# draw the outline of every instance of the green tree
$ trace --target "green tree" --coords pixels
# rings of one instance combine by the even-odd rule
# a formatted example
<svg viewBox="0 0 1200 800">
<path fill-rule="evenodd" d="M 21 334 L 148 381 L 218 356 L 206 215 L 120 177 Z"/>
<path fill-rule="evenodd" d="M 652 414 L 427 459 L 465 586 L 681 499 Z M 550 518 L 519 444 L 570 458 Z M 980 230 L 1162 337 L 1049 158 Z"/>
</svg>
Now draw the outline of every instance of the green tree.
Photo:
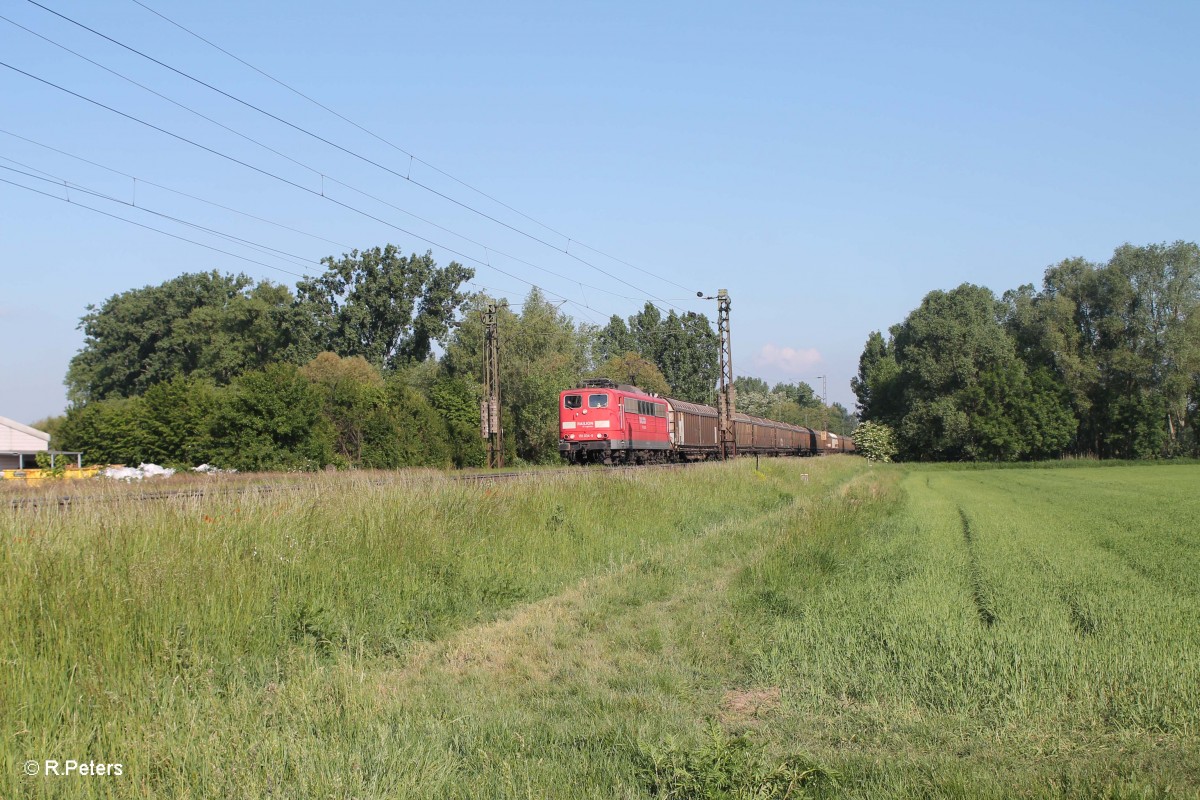
<svg viewBox="0 0 1200 800">
<path fill-rule="evenodd" d="M 857 428 L 857 417 L 851 412 L 835 400 L 828 408 L 828 429 L 841 435 L 849 435 Z"/>
<path fill-rule="evenodd" d="M 804 408 L 819 408 L 822 404 L 820 399 L 816 395 L 812 386 L 802 381 L 794 384 L 778 383 L 771 389 L 771 393 Z"/>
<path fill-rule="evenodd" d="M 879 331 L 873 331 L 869 336 L 859 361 L 858 375 L 851 379 L 851 386 L 857 397 L 859 418 L 863 420 L 875 420 L 894 426 L 898 424 L 903 414 L 898 389 L 899 368 L 892 347 Z M 891 333 L 895 336 L 895 327 Z"/>
<path fill-rule="evenodd" d="M 739 398 L 746 393 L 756 393 L 764 396 L 768 395 L 771 391 L 767 382 L 759 378 L 751 376 L 737 376 L 734 380 L 734 386 Z"/>
<path fill-rule="evenodd" d="M 1046 269 L 1041 293 L 1026 285 L 1004 296 L 1009 308 L 1007 325 L 1032 376 L 1043 372 L 1042 384 L 1054 380 L 1077 422 L 1073 449 L 1105 456 L 1141 457 L 1178 452 L 1190 446 L 1189 413 L 1195 396 L 1192 379 L 1200 353 L 1200 340 L 1193 321 L 1200 298 L 1200 254 L 1195 244 L 1180 242 L 1142 247 L 1122 245 L 1107 264 L 1094 264 L 1075 257 Z"/>
<path fill-rule="evenodd" d="M 593 349 L 594 360 L 598 363 L 602 363 L 628 352 L 637 352 L 637 345 L 625 321 L 619 315 L 612 315 L 607 325 L 598 331 Z"/>
<path fill-rule="evenodd" d="M 762 379 L 751 376 L 736 376 L 733 383 L 735 391 L 735 408 L 736 412 L 758 417 L 770 417 L 774 401 L 767 383 Z"/>
<path fill-rule="evenodd" d="M 706 316 L 689 312 L 680 315 L 671 310 L 665 318 L 659 309 L 651 303 L 646 303 L 642 310 L 628 318 L 628 324 L 615 314 L 606 326 L 597 332 L 593 355 L 599 364 L 631 352 L 638 353 L 657 367 L 667 382 L 671 397 L 691 402 L 710 403 L 715 401 L 715 388 L 719 371 L 719 341 Z"/>
<path fill-rule="evenodd" d="M 1116 423 L 1108 442 L 1117 453 L 1139 457 L 1176 452 L 1179 430 L 1186 422 L 1193 366 L 1200 357 L 1200 345 L 1189 322 L 1200 306 L 1200 247 L 1193 243 L 1180 242 L 1140 247 L 1125 244 L 1117 249 L 1101 277 L 1104 316 L 1100 324 L 1101 345 L 1107 357 L 1101 362 L 1110 390 L 1110 404 Z"/>
<path fill-rule="evenodd" d="M 1025 407 L 1033 391 L 1025 367 L 1004 328 L 1005 306 L 986 288 L 965 284 L 949 292 L 932 291 L 896 330 L 892 345 L 898 371 L 894 381 L 902 414 L 898 431 L 900 451 L 908 459 L 945 460 L 977 459 L 1012 460 L 1030 455 L 1030 433 L 1025 427 L 1032 418 Z"/>
<path fill-rule="evenodd" d="M 159 285 L 130 290 L 109 298 L 99 307 L 90 304 L 78 327 L 85 333 L 84 347 L 72 358 L 65 381 L 72 404 L 113 397 L 131 397 L 144 393 L 151 385 L 183 375 L 226 383 L 239 373 L 279 361 L 293 360 L 311 347 L 305 320 L 295 312 L 289 289 L 266 282 L 255 284 L 245 275 L 222 275 L 216 272 L 181 275 Z"/>
<path fill-rule="evenodd" d="M 660 349 L 656 351 L 653 360 L 657 363 L 670 386 L 672 397 L 690 402 L 709 403 L 715 401 L 715 389 L 719 376 L 719 339 L 705 315 L 689 312 L 680 316 L 671 311 L 661 325 L 661 332 L 658 338 Z"/>
<path fill-rule="evenodd" d="M 438 267 L 431 254 L 402 256 L 393 244 L 360 252 L 355 250 L 339 259 L 328 257 L 321 262 L 328 268 L 321 276 L 300 281 L 297 286 L 299 305 L 309 316 L 320 348 L 346 356 L 361 356 L 379 369 L 391 369 L 406 364 L 423 361 L 431 354 L 432 342 L 444 340 L 465 297 L 459 287 L 474 276 L 474 271 L 454 261 L 444 268 Z"/>
<path fill-rule="evenodd" d="M 288 287 L 267 282 L 261 282 L 231 299 L 225 306 L 200 306 L 182 322 L 181 333 L 195 355 L 195 366 L 184 374 L 208 379 L 225 386 L 243 372 L 262 369 L 273 363 L 304 363 L 316 355 L 317 349 L 311 319 L 297 309 L 295 299 Z"/>
<path fill-rule="evenodd" d="M 386 389 L 386 404 L 377 408 L 364 422 L 364 440 L 363 465 L 375 468 L 392 468 L 412 466 L 445 467 L 452 461 L 452 448 L 447 436 L 445 421 L 420 391 L 407 383 L 403 374 L 395 374 L 388 379 Z"/>
<path fill-rule="evenodd" d="M 430 397 L 431 403 L 446 426 L 451 459 L 457 468 L 486 466 L 486 454 L 481 434 L 480 403 L 482 396 L 482 385 L 464 376 L 452 377 L 442 372 L 431 388 Z"/>
</svg>

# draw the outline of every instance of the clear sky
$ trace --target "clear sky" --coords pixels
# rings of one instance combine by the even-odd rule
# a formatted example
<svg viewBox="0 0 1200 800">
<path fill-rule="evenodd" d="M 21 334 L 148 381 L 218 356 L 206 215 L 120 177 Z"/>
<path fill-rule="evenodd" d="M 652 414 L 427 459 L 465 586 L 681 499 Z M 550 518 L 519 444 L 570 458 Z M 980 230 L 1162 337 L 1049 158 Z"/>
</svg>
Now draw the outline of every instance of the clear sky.
<svg viewBox="0 0 1200 800">
<path fill-rule="evenodd" d="M 1119 244 L 1200 239 L 1200 47 L 1200 3 L 806 3 L 458 2 L 418 3 L 141 0 L 148 6 L 331 108 L 387 141 L 372 138 L 128 0 L 39 0 L 43 5 L 383 166 L 376 167 L 190 81 L 24 0 L 0 8 L 0 61 L 277 176 L 263 174 L 0 66 L 0 177 L 72 203 L 0 182 L 0 415 L 26 422 L 64 410 L 66 364 L 83 342 L 76 325 L 88 304 L 189 271 L 220 270 L 291 284 L 326 256 L 388 243 L 476 267 L 476 283 L 518 303 L 534 282 L 576 319 L 602 324 L 613 312 L 627 317 L 651 297 L 663 308 L 717 312 L 694 292 L 731 291 L 734 371 L 776 381 L 828 382 L 829 399 L 854 407 L 849 384 L 868 333 L 900 322 L 928 291 L 970 282 L 1002 291 L 1039 280 L 1046 266 L 1073 255 L 1104 261 Z M 12 24 L 17 23 L 262 143 L 251 143 Z M 252 259 L 248 262 L 86 210 L 81 203 Z M 183 219 L 292 255 L 266 254 L 147 212 Z M 298 233 L 184 197 L 152 183 L 269 220 Z M 40 144 L 94 161 L 122 175 L 46 150 Z M 512 226 L 502 227 L 431 190 Z M 437 171 L 491 194 L 498 204 Z"/>
</svg>

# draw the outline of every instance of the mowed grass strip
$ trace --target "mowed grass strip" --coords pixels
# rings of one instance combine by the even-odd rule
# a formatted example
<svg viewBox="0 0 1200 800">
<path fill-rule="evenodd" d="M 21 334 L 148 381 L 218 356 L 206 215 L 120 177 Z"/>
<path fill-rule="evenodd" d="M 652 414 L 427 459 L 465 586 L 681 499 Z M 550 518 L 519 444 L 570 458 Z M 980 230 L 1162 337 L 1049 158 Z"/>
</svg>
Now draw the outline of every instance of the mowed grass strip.
<svg viewBox="0 0 1200 800">
<path fill-rule="evenodd" d="M 586 583 L 614 573 L 633 575 L 631 604 L 653 584 L 660 555 L 735 520 L 754 519 L 790 506 L 795 492 L 819 493 L 818 484 L 788 488 L 740 464 L 703 465 L 672 473 L 582 470 L 572 479 L 469 486 L 434 480 L 415 486 L 382 487 L 341 475 L 302 492 L 3 513 L 0 522 L 0 735 L 5 744 L 0 796 L 91 796 L 99 789 L 114 796 L 393 796 L 402 788 L 436 784 L 437 769 L 462 777 L 445 743 L 410 737 L 406 697 L 397 697 L 380 678 L 413 670 L 430 644 L 565 591 L 586 591 Z M 24 778 L 20 765 L 29 758 L 123 763 L 125 775 L 102 783 Z"/>
</svg>

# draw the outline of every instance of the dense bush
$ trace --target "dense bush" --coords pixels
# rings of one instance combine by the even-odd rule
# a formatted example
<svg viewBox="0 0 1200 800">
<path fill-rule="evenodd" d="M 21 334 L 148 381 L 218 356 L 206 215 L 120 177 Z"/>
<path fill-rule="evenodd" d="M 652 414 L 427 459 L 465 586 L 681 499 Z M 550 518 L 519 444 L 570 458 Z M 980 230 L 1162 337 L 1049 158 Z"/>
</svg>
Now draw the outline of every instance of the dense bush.
<svg viewBox="0 0 1200 800">
<path fill-rule="evenodd" d="M 153 385 L 143 396 L 93 401 L 70 409 L 57 434 L 63 449 L 83 451 L 88 463 L 156 463 L 184 468 L 204 463 L 242 470 L 315 470 L 331 464 L 341 467 L 394 468 L 409 466 L 476 466 L 483 460 L 477 425 L 477 401 L 470 386 L 458 379 L 444 379 L 437 384 L 433 403 L 398 374 L 386 379 L 361 357 L 343 359 L 326 352 L 301 369 L 284 363 L 244 374 L 228 386 L 218 386 L 204 379 L 180 378 Z"/>
<path fill-rule="evenodd" d="M 323 413 L 322 398 L 316 387 L 293 366 L 280 364 L 243 375 L 223 393 L 211 419 L 213 461 L 218 464 L 244 470 L 307 469 L 318 468 L 333 462 L 332 426 Z"/>
</svg>

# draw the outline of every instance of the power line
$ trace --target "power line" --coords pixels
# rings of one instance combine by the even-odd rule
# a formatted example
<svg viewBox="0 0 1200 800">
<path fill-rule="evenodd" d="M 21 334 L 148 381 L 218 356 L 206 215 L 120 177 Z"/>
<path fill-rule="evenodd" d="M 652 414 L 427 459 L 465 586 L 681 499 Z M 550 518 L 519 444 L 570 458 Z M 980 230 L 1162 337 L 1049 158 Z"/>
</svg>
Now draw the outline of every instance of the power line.
<svg viewBox="0 0 1200 800">
<path fill-rule="evenodd" d="M 203 231 L 257 250 L 266 254 L 274 253 L 276 257 L 289 259 L 298 266 L 312 265 L 321 266 L 320 262 L 292 253 L 246 239 L 160 212 L 143 205 L 139 206 L 132 202 L 117 198 L 75 183 L 10 158 L 0 156 L 1 159 L 40 173 L 46 177 L 41 177 L 31 173 L 0 165 L 1 169 L 35 179 L 62 186 L 67 190 L 74 189 L 85 194 L 132 208 L 183 225 Z"/>
<path fill-rule="evenodd" d="M 614 280 L 639 292 L 650 298 L 673 308 L 678 308 L 647 291 L 569 252 L 569 241 L 567 249 L 560 249 L 555 245 L 505 222 L 397 171 L 291 122 L 149 55 L 131 46 L 125 44 L 34 0 L 26 0 L 31 4 L 114 44 L 242 105 L 355 158 L 413 184 L 467 210 L 545 246 L 560 252 Z"/>
<path fill-rule="evenodd" d="M 151 88 L 78 52 L 22 25 L 0 14 L 1 19 L 101 69 L 178 107 L 240 138 L 264 149 L 320 177 L 323 181 L 328 180 L 350 190 L 388 206 L 420 221 L 481 247 L 485 246 L 452 230 L 431 221 L 344 182 L 335 179 L 316 168 L 284 153 L 251 136 L 245 134 L 193 108 Z"/>
<path fill-rule="evenodd" d="M 427 243 L 444 251 L 494 270 L 509 277 L 532 286 L 537 285 L 489 263 L 415 233 L 363 210 L 268 171 L 245 162 L 114 108 L 20 69 L 0 60 L 0 65 L 78 98 L 193 146 L 313 195 Z M 543 288 L 542 290 L 582 309 L 592 310 L 587 306 L 557 293 Z"/>
<path fill-rule="evenodd" d="M 238 56 L 138 0 L 131 0 L 137 5 L 284 88 L 408 157 L 514 213 L 567 240 L 567 251 L 572 243 L 688 292 L 689 288 L 575 239 L 466 182 L 374 132 Z"/>
<path fill-rule="evenodd" d="M 309 276 L 287 270 L 277 266 L 151 226 L 77 201 L 2 178 L 0 182 L 114 219 L 250 263 L 303 279 Z M 110 197 L 74 184 L 68 186 L 64 183 L 64 188 L 74 188 L 89 195 L 104 199 L 162 217 L 166 219 L 255 247 L 273 249 L 264 245 L 260 245 L 193 223 L 130 204 L 117 198 Z M 577 302 L 500 270 L 496 270 L 510 277 L 573 305 L 580 306 Z M 50 182 L 49 179 L 1 166 L 0 169 L 4 169 L 38 179 Z M 586 314 L 590 309 L 580 308 Z M 472 285 L 479 285 L 468 281 L 463 282 Z"/>
<path fill-rule="evenodd" d="M 353 246 L 323 237 L 277 222 L 195 195 L 146 179 L 54 147 L 0 128 L 1 133 L 34 145 L 130 179 L 136 183 L 142 183 L 261 222 L 350 250 Z M 490 247 L 481 243 L 476 243 L 483 249 L 524 264 L 538 270 L 559 278 L 570 281 L 568 277 Z M 637 299 L 587 284 L 578 284 L 588 288 L 603 292 L 625 300 L 636 301 Z M 405 213 L 403 210 L 369 194 L 360 191 L 349 185 L 333 180 L 336 183 Z M 490 261 L 483 264 L 490 268 Z M 591 308 L 585 301 L 584 307 Z M 22 165 L 34 170 L 30 165 Z"/>
<path fill-rule="evenodd" d="M 300 161 L 260 141 L 214 119 L 82 54 L 24 26 L 0 14 L 1 19 L 83 60 L 227 131 L 317 175 L 324 181 L 329 181 L 477 246 L 486 251 L 490 251 L 555 277 L 572 282 L 578 282 L 529 261 L 505 253 L 416 214 L 370 193 L 325 174 L 322 170 Z M 580 285 L 626 300 L 633 301 L 637 299 L 602 288 L 580 283 Z M 324 188 L 319 194 L 324 195 Z"/>
<path fill-rule="evenodd" d="M 0 19 L 38 38 L 152 94 L 159 98 L 201 118 L 233 134 L 318 175 L 323 177 L 320 171 L 281 152 L 252 137 L 246 135 L 172 98 L 94 60 L 68 47 L 24 26 L 0 14 Z"/>
<path fill-rule="evenodd" d="M 36 146 L 110 172 L 132 180 L 134 184 L 141 183 L 202 203 L 292 232 L 349 250 L 354 249 L 353 246 L 310 233 L 294 227 L 262 217 L 155 182 L 136 176 L 97 162 L 0 128 L 0 134 L 4 134 Z"/>
<path fill-rule="evenodd" d="M 156 227 L 143 224 L 119 215 L 110 213 L 86 204 L 63 197 L 12 181 L 0 177 L 0 183 L 6 184 L 78 207 L 108 217 L 185 242 L 199 246 L 231 257 L 303 279 L 309 276 L 297 273 L 260 261 L 185 237 L 174 234 Z M 90 195 L 135 208 L 149 213 L 156 214 L 170 220 L 218 235 L 237 240 L 237 237 L 232 237 L 217 231 L 166 215 L 159 214 L 143 207 L 133 206 L 117 198 L 113 198 L 71 183 L 71 187 Z M 491 291 L 502 291 L 470 281 L 464 281 L 465 284 Z M 51 180 L 1 166 L 0 168 L 42 180 Z M 510 303 L 506 301 L 503 306 L 511 308 L 523 307 L 524 303 Z M 533 284 L 528 284 L 533 288 L 545 291 L 549 294 L 555 294 Z M 579 305 L 567 298 L 562 298 L 563 302 Z M 522 335 L 551 335 L 534 332 Z"/>
<path fill-rule="evenodd" d="M 8 184 L 47 197 L 115 219 L 176 239 L 186 242 L 254 264 L 303 278 L 305 276 L 285 270 L 276 266 L 221 249 L 210 245 L 156 228 L 97 208 L 27 186 L 0 177 L 0 183 Z"/>
</svg>

